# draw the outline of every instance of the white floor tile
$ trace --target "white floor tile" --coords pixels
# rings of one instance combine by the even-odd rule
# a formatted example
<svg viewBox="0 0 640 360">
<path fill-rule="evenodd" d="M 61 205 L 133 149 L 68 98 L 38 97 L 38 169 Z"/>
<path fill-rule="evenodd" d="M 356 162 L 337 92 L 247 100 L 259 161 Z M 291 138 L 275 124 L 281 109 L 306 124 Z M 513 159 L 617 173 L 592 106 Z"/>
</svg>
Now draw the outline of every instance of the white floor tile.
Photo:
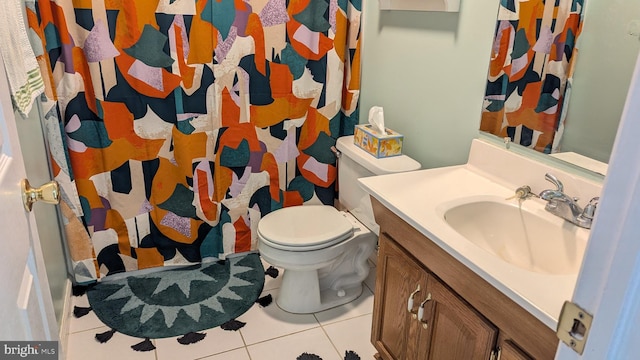
<svg viewBox="0 0 640 360">
<path fill-rule="evenodd" d="M 131 346 L 143 341 L 143 339 L 132 337 L 119 333 L 115 333 L 111 339 L 105 343 L 100 343 L 95 340 L 95 334 L 110 330 L 106 327 L 102 328 L 70 334 L 68 340 L 67 360 L 111 360 L 115 359 L 122 360 L 156 360 L 156 355 L 155 351 L 139 352 L 132 349 Z"/>
<path fill-rule="evenodd" d="M 371 333 L 372 315 L 370 314 L 355 318 L 322 326 L 332 342 L 338 350 L 339 354 L 344 356 L 345 352 L 350 350 L 355 352 L 359 355 L 361 359 L 373 359 L 373 355 L 377 352 L 370 341 Z"/>
<path fill-rule="evenodd" d="M 194 344 L 184 345 L 178 343 L 177 337 L 157 339 L 155 341 L 157 356 L 157 360 L 176 360 L 174 359 L 187 360 L 198 359 L 207 356 L 221 353 L 240 348 L 244 348 L 244 343 L 240 334 L 238 331 L 226 331 L 219 327 L 203 331 L 206 335 L 204 339 Z"/>
<path fill-rule="evenodd" d="M 242 348 L 240 349 L 234 350 L 216 355 L 209 357 L 203 358 L 203 360 L 251 360 L 248 353 L 246 348 Z"/>
<path fill-rule="evenodd" d="M 320 326 L 312 314 L 294 314 L 288 313 L 278 307 L 275 300 L 278 291 L 277 289 L 261 293 L 261 297 L 270 294 L 274 297 L 274 302 L 266 307 L 262 307 L 256 304 L 248 311 L 236 319 L 247 324 L 240 330 L 246 344 L 248 345 L 305 330 Z"/>
<path fill-rule="evenodd" d="M 328 338 L 321 328 L 312 329 L 272 340 L 249 346 L 248 350 L 252 360 L 294 360 L 303 353 L 315 354 L 324 360 L 341 360 Z"/>
<path fill-rule="evenodd" d="M 95 313 L 91 310 L 87 315 L 77 318 L 71 312 L 70 316 L 71 316 L 69 327 L 69 334 L 79 332 L 91 329 L 95 329 L 106 326 L 103 322 L 99 320 Z M 89 303 L 88 299 L 86 295 L 80 296 L 73 296 L 71 300 L 72 310 L 74 306 L 84 307 L 88 307 Z"/>
<path fill-rule="evenodd" d="M 373 309 L 373 293 L 365 286 L 363 286 L 363 290 L 361 295 L 353 301 L 335 308 L 330 309 L 314 314 L 322 326 L 323 325 L 372 313 Z"/>
</svg>

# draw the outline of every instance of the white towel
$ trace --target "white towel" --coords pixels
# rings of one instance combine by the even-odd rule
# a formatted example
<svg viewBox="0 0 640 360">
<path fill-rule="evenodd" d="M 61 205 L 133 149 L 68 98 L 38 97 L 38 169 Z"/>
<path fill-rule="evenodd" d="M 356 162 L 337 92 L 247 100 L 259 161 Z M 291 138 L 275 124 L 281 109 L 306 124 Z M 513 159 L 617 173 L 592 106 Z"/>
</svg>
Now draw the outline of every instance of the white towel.
<svg viewBox="0 0 640 360">
<path fill-rule="evenodd" d="M 26 116 L 29 112 L 36 97 L 44 92 L 44 82 L 40 73 L 39 66 L 30 43 L 25 24 L 21 0 L 0 0 L 0 14 L 2 14 L 2 21 L 0 21 L 0 54 L 3 59 L 14 103 L 17 109 Z"/>
</svg>

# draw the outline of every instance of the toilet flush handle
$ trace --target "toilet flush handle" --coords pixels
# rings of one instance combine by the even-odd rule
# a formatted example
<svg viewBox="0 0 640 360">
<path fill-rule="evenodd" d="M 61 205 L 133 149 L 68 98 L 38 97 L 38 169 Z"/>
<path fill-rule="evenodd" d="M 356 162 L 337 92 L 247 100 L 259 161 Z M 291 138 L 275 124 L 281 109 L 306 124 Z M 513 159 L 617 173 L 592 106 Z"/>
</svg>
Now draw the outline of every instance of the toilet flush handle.
<svg viewBox="0 0 640 360">
<path fill-rule="evenodd" d="M 330 150 L 333 152 L 336 157 L 336 158 L 340 158 L 342 154 L 335 146 L 331 146 Z"/>
</svg>

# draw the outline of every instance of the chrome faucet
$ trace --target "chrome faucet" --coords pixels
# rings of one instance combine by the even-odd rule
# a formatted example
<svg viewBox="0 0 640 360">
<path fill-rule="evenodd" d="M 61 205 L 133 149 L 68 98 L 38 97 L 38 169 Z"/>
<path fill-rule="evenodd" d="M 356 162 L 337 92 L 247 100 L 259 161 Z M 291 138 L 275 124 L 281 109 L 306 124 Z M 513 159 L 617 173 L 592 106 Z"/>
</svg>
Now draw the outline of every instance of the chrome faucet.
<svg viewBox="0 0 640 360">
<path fill-rule="evenodd" d="M 590 229 L 599 199 L 595 196 L 583 210 L 577 203 L 578 199 L 567 196 L 564 192 L 563 184 L 553 174 L 547 173 L 545 179 L 555 185 L 556 189 L 552 189 L 544 190 L 540 193 L 539 197 L 547 202 L 545 209 L 553 214 L 558 216 L 578 226 L 585 228 Z"/>
</svg>

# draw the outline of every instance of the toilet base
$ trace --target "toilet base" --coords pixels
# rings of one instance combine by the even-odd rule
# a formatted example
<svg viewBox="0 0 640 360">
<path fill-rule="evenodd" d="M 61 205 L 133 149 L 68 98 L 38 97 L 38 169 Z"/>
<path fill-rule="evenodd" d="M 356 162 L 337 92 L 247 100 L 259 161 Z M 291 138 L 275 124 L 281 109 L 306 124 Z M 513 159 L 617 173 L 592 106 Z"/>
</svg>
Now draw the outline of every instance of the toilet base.
<svg viewBox="0 0 640 360">
<path fill-rule="evenodd" d="M 358 283 L 347 287 L 336 290 L 329 288 L 322 290 L 319 289 L 317 271 L 313 270 L 309 271 L 285 271 L 284 272 L 282 285 L 279 294 L 275 300 L 276 304 L 283 310 L 290 313 L 301 314 L 307 314 L 322 311 L 348 303 L 356 299 L 361 295 L 363 288 L 362 283 Z M 300 287 L 299 284 L 307 284 L 308 286 Z"/>
</svg>

